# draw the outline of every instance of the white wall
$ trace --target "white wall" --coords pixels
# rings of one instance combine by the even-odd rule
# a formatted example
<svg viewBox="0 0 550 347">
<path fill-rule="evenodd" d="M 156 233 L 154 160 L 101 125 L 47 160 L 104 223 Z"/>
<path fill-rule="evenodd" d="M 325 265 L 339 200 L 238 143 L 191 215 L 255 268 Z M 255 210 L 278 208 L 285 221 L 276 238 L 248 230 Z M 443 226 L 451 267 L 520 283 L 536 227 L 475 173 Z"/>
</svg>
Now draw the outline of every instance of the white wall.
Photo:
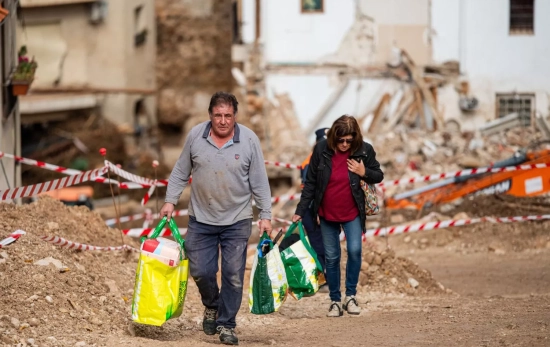
<svg viewBox="0 0 550 347">
<path fill-rule="evenodd" d="M 26 27 L 20 26 L 18 32 L 18 45 L 26 44 L 30 55 L 36 56 L 39 65 L 34 87 L 53 87 L 56 81 L 63 87 L 77 87 L 85 85 L 102 88 L 118 88 L 155 89 L 156 81 L 155 63 L 156 57 L 156 29 L 154 0 L 109 0 L 105 19 L 100 23 L 94 24 L 90 23 L 90 4 L 75 4 L 64 6 L 29 7 L 23 9 Z M 104 116 L 115 123 L 133 123 L 135 102 L 139 99 L 143 98 L 152 120 L 156 122 L 156 98 L 152 96 L 121 94 L 107 95 L 102 109 Z M 136 21 L 134 14 L 137 6 L 142 6 L 142 17 L 140 23 L 148 32 L 145 43 L 136 47 L 134 43 Z"/>
<path fill-rule="evenodd" d="M 429 0 L 358 0 L 359 2 L 361 11 L 365 14 L 375 19 L 376 23 L 380 24 L 401 25 L 426 25 L 428 21 L 429 12 L 425 10 L 427 9 Z"/>
<path fill-rule="evenodd" d="M 300 124 L 304 129 L 307 128 L 323 106 L 325 101 L 337 87 L 337 82 L 331 82 L 330 76 L 324 75 L 302 75 L 278 74 L 269 74 L 266 79 L 267 91 L 270 98 L 275 94 L 288 94 L 293 102 L 296 113 Z"/>
<path fill-rule="evenodd" d="M 325 0 L 325 13 L 303 14 L 301 13 L 299 0 L 285 0 L 267 1 L 263 0 L 262 7 L 261 39 L 265 44 L 264 58 L 267 63 L 314 63 L 322 57 L 334 52 L 338 47 L 344 36 L 355 20 L 355 0 Z"/>
<path fill-rule="evenodd" d="M 272 97 L 274 93 L 279 94 L 288 94 L 293 102 L 299 122 L 303 129 L 314 128 L 308 135 L 310 142 L 314 141 L 314 131 L 319 128 L 330 127 L 337 118 L 345 114 L 361 117 L 375 108 L 385 93 L 394 94 L 401 86 L 400 82 L 389 79 L 357 78 L 351 79 L 337 100 L 321 119 L 317 119 L 318 114 L 332 94 L 338 89 L 340 82 L 335 76 L 325 75 L 303 75 L 273 74 L 268 76 L 266 82 L 269 87 L 268 96 Z"/>
<path fill-rule="evenodd" d="M 255 0 L 242 0 L 242 24 L 241 28 L 242 32 L 242 38 L 244 43 L 247 44 L 253 43 L 255 40 L 255 17 L 256 9 Z"/>
<path fill-rule="evenodd" d="M 481 122 L 495 117 L 495 93 L 534 93 L 536 98 L 536 111 L 548 116 L 548 101 L 547 94 L 550 90 L 550 64 L 548 64 L 548 52 L 550 52 L 550 23 L 547 19 L 550 12 L 550 1 L 542 0 L 535 0 L 535 23 L 534 35 L 509 35 L 509 2 L 500 0 L 432 0 L 432 16 L 436 35 L 433 46 L 435 60 L 439 62 L 450 59 L 459 60 L 461 65 L 461 71 L 470 82 L 472 94 L 481 101 L 477 114 L 482 117 L 471 123 L 479 125 Z M 450 110 L 457 118 L 461 112 Z"/>
<path fill-rule="evenodd" d="M 432 24 L 432 36 L 433 60 L 437 62 L 442 62 L 452 60 L 460 60 L 460 35 L 459 31 L 460 23 L 460 11 L 462 7 L 460 5 L 460 0 L 432 0 L 431 10 L 432 14 L 431 22 Z"/>
</svg>

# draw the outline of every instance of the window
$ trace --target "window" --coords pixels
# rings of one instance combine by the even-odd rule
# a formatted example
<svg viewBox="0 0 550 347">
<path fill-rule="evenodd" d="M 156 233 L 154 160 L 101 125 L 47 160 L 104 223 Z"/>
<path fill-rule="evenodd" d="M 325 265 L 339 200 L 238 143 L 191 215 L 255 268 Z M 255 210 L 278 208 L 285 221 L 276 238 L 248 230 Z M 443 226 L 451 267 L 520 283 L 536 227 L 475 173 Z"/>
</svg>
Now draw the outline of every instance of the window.
<svg viewBox="0 0 550 347">
<path fill-rule="evenodd" d="M 534 0 L 510 0 L 510 34 L 530 35 L 534 34 Z"/>
<path fill-rule="evenodd" d="M 301 12 L 304 13 L 323 13 L 324 11 L 324 0 L 301 0 Z"/>
<path fill-rule="evenodd" d="M 497 94 L 497 116 L 500 118 L 504 117 L 513 113 L 517 113 L 519 117 L 520 122 L 523 126 L 527 126 L 531 124 L 531 118 L 532 112 L 534 108 L 534 103 L 535 99 L 533 94 Z"/>
<path fill-rule="evenodd" d="M 146 42 L 147 34 L 147 30 L 145 20 L 145 15 L 143 6 L 139 5 L 141 6 L 136 7 L 134 11 L 134 41 L 136 47 L 142 45 Z"/>
</svg>

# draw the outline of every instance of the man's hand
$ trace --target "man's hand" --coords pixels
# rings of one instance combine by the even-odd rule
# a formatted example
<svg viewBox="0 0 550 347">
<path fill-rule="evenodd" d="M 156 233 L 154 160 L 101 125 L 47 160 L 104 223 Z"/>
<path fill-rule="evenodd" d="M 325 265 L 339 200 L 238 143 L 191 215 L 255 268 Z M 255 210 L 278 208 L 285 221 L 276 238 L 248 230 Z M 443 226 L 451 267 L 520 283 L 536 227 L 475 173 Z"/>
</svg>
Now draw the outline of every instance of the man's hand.
<svg viewBox="0 0 550 347">
<path fill-rule="evenodd" d="M 300 215 L 294 214 L 292 218 L 292 222 L 295 222 L 293 223 L 297 222 L 303 218 Z"/>
<path fill-rule="evenodd" d="M 166 202 L 162 207 L 160 211 L 160 215 L 162 219 L 163 216 L 167 216 L 167 221 L 171 221 L 170 220 L 174 211 L 174 205 L 171 203 Z"/>
<path fill-rule="evenodd" d="M 271 234 L 273 230 L 272 227 L 271 220 L 263 219 L 262 218 L 259 222 L 259 228 L 260 230 L 259 232 L 260 238 L 265 230 L 271 238 L 272 235 Z"/>
</svg>

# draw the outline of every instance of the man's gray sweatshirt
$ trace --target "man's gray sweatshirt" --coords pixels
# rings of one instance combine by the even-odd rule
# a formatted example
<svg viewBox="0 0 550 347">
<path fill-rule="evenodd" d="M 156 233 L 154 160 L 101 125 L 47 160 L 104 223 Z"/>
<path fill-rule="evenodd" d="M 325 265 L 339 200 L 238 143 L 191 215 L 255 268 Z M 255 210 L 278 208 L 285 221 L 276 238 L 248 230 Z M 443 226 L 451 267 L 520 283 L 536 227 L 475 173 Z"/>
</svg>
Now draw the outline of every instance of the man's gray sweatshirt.
<svg viewBox="0 0 550 347">
<path fill-rule="evenodd" d="M 260 219 L 271 219 L 271 194 L 264 161 L 259 139 L 253 131 L 242 125 L 235 123 L 234 138 L 219 149 L 210 137 L 211 121 L 206 121 L 192 128 L 187 138 L 182 152 L 169 178 L 166 197 L 165 201 L 176 205 L 183 190 L 187 185 L 192 174 L 191 197 L 189 205 L 189 214 L 195 217 L 198 222 L 213 225 L 231 225 L 238 221 L 253 217 L 251 198 L 253 196 L 260 213 Z"/>
</svg>

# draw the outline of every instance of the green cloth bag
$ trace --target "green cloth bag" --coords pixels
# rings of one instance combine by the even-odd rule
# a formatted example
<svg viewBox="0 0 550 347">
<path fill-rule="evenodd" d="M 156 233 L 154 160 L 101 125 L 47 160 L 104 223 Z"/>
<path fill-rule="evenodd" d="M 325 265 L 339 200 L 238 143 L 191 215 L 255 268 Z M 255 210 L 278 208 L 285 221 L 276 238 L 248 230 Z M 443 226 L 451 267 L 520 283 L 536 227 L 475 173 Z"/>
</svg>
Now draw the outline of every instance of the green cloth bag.
<svg viewBox="0 0 550 347">
<path fill-rule="evenodd" d="M 249 291 L 249 308 L 251 313 L 256 314 L 268 314 L 278 311 L 286 299 L 288 292 L 288 287 L 286 275 L 284 267 L 278 247 L 270 238 L 266 232 L 264 232 L 257 247 L 256 254 L 251 272 Z"/>
<path fill-rule="evenodd" d="M 306 234 L 301 221 L 298 221 L 290 226 L 283 239 L 289 238 L 292 234 L 298 232 L 300 239 L 287 248 L 281 251 L 281 255 L 284 265 L 289 287 L 292 294 L 298 300 L 307 295 L 313 295 L 318 291 L 320 283 L 324 277 L 322 267 L 317 258 L 317 254 L 310 245 L 309 240 Z"/>
</svg>

